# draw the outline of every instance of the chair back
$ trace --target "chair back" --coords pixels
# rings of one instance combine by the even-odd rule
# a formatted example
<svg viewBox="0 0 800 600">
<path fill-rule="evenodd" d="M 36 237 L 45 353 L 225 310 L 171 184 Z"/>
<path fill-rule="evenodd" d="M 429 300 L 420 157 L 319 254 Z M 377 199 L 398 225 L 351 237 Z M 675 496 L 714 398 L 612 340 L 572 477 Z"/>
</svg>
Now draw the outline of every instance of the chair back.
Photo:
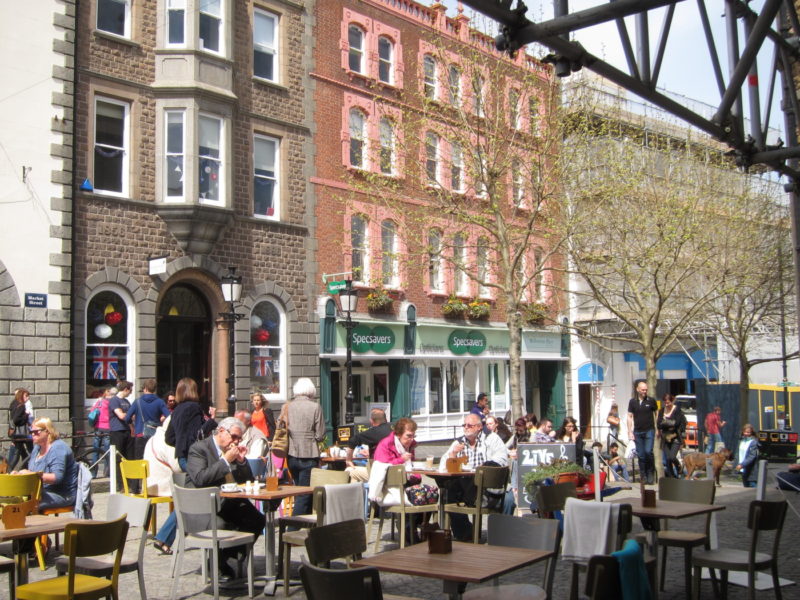
<svg viewBox="0 0 800 600">
<path fill-rule="evenodd" d="M 187 480 L 188 476 L 186 472 L 172 472 L 172 483 L 182 487 L 186 487 Z"/>
<path fill-rule="evenodd" d="M 387 468 L 385 482 L 385 486 L 387 489 L 395 487 L 403 487 L 407 481 L 407 472 L 404 465 L 393 465 Z"/>
<path fill-rule="evenodd" d="M 139 566 L 143 565 L 145 548 L 146 548 L 148 536 L 147 525 L 153 510 L 153 506 L 149 499 L 123 495 L 124 494 L 111 494 L 108 498 L 106 513 L 106 520 L 113 520 L 126 515 L 127 521 L 130 527 L 141 527 L 141 532 L 139 544 L 137 553 Z"/>
<path fill-rule="evenodd" d="M 7 504 L 2 507 L 2 522 L 5 529 L 15 529 L 24 527 L 26 516 L 38 513 L 39 500 L 35 498 L 23 502 L 12 504 Z"/>
<path fill-rule="evenodd" d="M 623 597 L 621 587 L 621 582 L 619 572 L 619 564 L 615 557 L 607 555 L 596 555 L 589 558 L 585 592 L 586 596 L 592 600 L 617 600 Z"/>
<path fill-rule="evenodd" d="M 552 519 L 537 519 L 532 516 L 520 517 L 496 513 L 488 515 L 487 525 L 489 545 L 493 545 L 529 549 L 549 551 L 555 553 L 546 563 L 543 587 L 549 599 L 551 596 L 552 588 L 557 557 L 561 542 L 562 535 L 559 521 Z"/>
<path fill-rule="evenodd" d="M 216 541 L 216 533 L 217 513 L 219 509 L 219 488 L 214 487 L 200 488 L 185 488 L 174 484 L 173 499 L 179 530 L 181 537 L 192 533 L 209 530 L 214 531 L 212 536 Z"/>
<path fill-rule="evenodd" d="M 540 516 L 558 511 L 563 511 L 567 498 L 573 497 L 577 497 L 577 493 L 575 485 L 571 482 L 566 482 L 549 486 L 539 486 L 536 492 L 536 502 Z"/>
<path fill-rule="evenodd" d="M 363 514 L 363 483 L 332 484 L 328 484 L 314 488 L 313 499 L 313 509 L 317 517 L 317 526 L 324 525 L 351 519 Z"/>
<path fill-rule="evenodd" d="M 117 519 L 105 522 L 89 521 L 76 521 L 65 526 L 64 537 L 65 541 L 64 550 L 68 558 L 68 597 L 73 597 L 74 593 L 75 566 L 76 558 L 97 556 L 114 552 L 115 556 L 111 577 L 112 588 L 117 589 L 117 585 L 121 560 L 129 527 L 125 514 Z"/>
<path fill-rule="evenodd" d="M 310 529 L 305 544 L 309 562 L 315 565 L 324 565 L 335 559 L 359 555 L 365 552 L 367 545 L 364 520 L 355 519 L 317 527 Z"/>
<path fill-rule="evenodd" d="M 502 488 L 504 492 L 509 478 L 509 467 L 481 466 L 476 468 L 475 479 L 475 483 L 477 490 L 477 498 L 481 499 L 483 490 L 490 489 Z"/>
<path fill-rule="evenodd" d="M 0 474 L 0 497 L 12 498 L 21 497 L 28 499 L 39 499 L 41 494 L 41 475 L 38 473 L 30 473 L 26 474 Z"/>
<path fill-rule="evenodd" d="M 380 578 L 378 570 L 372 567 L 366 567 L 346 570 L 338 569 L 325 569 L 305 563 L 300 567 L 300 574 L 307 600 L 383 600 Z"/>
<path fill-rule="evenodd" d="M 148 498 L 147 489 L 147 479 L 149 475 L 149 465 L 147 460 L 130 460 L 122 459 L 120 462 L 120 473 L 122 480 L 125 495 L 130 495 L 128 479 L 141 480 L 141 493 L 137 494 L 145 498 Z"/>
<path fill-rule="evenodd" d="M 751 501 L 749 509 L 747 526 L 751 531 L 751 542 L 749 550 L 751 556 L 750 560 L 753 561 L 758 545 L 758 539 L 760 531 L 774 531 L 772 549 L 772 553 L 773 558 L 777 557 L 778 549 L 788 504 L 786 500 L 783 499 L 778 501 Z"/>
<path fill-rule="evenodd" d="M 658 485 L 658 494 L 660 500 L 687 502 L 703 504 L 713 504 L 715 498 L 716 486 L 713 480 L 692 480 L 672 478 L 659 478 Z"/>
<path fill-rule="evenodd" d="M 312 468 L 310 476 L 310 486 L 313 487 L 336 484 L 343 484 L 350 483 L 350 475 L 345 471 L 338 471 L 327 469 Z"/>
</svg>

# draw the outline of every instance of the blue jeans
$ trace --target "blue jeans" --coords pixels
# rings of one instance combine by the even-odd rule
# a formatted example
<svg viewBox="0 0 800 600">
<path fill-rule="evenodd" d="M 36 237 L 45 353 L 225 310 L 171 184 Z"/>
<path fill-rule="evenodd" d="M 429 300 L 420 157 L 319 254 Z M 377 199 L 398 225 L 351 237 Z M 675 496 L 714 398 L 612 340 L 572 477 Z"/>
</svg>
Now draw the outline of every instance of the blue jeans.
<svg viewBox="0 0 800 600">
<path fill-rule="evenodd" d="M 706 451 L 705 449 L 706 454 L 710 454 L 714 452 L 715 448 L 717 442 L 723 443 L 722 437 L 720 433 L 713 434 L 707 434 Z"/>
<path fill-rule="evenodd" d="M 295 484 L 301 486 L 310 486 L 310 480 L 311 470 L 319 465 L 319 458 L 301 458 L 288 456 L 288 467 L 293 477 Z M 310 514 L 312 507 L 312 495 L 296 496 L 292 515 L 297 515 Z"/>
<path fill-rule="evenodd" d="M 177 532 L 177 521 L 176 512 L 172 511 L 156 534 L 154 539 L 170 547 L 173 545 Z M 186 472 L 186 463 L 187 459 L 184 457 L 180 457 L 178 461 L 180 467 L 183 472 Z"/>
<path fill-rule="evenodd" d="M 630 482 L 629 474 L 628 473 L 626 464 L 615 464 L 611 466 L 611 467 L 615 474 L 623 479 L 627 482 Z"/>
<path fill-rule="evenodd" d="M 634 431 L 636 451 L 639 462 L 640 472 L 640 476 L 645 480 L 650 480 L 654 477 L 655 471 L 655 463 L 653 450 L 655 437 L 655 429 L 650 429 L 641 431 L 637 430 Z"/>
<path fill-rule="evenodd" d="M 95 430 L 93 442 L 93 454 L 92 463 L 94 464 L 98 462 L 103 454 L 109 450 L 110 444 L 110 432 L 102 430 Z M 110 472 L 109 467 L 108 456 L 104 463 L 104 474 L 107 478 Z M 97 478 L 99 470 L 99 464 L 96 464 L 92 469 L 92 476 Z"/>
</svg>

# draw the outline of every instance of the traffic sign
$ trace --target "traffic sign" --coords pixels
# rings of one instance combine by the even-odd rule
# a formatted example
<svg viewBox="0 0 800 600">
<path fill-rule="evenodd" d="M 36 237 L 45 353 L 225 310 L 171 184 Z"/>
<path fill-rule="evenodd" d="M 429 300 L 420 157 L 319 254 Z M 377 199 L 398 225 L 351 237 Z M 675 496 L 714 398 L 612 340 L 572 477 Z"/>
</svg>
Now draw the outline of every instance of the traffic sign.
<svg viewBox="0 0 800 600">
<path fill-rule="evenodd" d="M 328 293 L 333 295 L 337 294 L 342 290 L 346 288 L 346 281 L 333 281 L 327 283 L 327 287 Z"/>
</svg>

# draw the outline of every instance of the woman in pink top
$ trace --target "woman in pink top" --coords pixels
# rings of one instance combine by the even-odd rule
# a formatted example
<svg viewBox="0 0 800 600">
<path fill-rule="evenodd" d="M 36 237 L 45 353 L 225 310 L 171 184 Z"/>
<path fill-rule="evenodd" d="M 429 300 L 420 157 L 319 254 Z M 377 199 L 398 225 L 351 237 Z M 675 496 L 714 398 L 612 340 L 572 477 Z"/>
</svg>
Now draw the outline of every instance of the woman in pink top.
<svg viewBox="0 0 800 600">
<path fill-rule="evenodd" d="M 94 466 L 92 470 L 93 477 L 97 477 L 99 466 L 98 462 L 103 454 L 109 450 L 110 444 L 109 400 L 116 395 L 117 390 L 114 386 L 106 389 L 102 397 L 97 400 L 91 409 L 99 408 L 99 415 L 94 427 L 95 427 L 93 445 L 93 462 Z M 108 458 L 104 463 L 104 475 L 108 476 L 109 471 L 108 464 Z"/>
</svg>

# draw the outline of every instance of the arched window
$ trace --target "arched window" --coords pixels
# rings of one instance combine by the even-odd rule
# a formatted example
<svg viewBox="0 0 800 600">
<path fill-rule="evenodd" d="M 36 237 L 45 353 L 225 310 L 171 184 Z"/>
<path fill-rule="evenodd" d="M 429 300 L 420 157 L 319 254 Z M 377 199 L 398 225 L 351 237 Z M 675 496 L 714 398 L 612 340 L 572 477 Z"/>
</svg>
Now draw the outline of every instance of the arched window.
<svg viewBox="0 0 800 600">
<path fill-rule="evenodd" d="M 365 35 L 363 30 L 358 25 L 352 24 L 348 28 L 348 41 L 349 45 L 348 64 L 350 70 L 357 73 L 364 73 L 364 45 Z"/>
<path fill-rule="evenodd" d="M 450 104 L 455 107 L 459 107 L 461 103 L 461 71 L 457 65 L 450 65 L 448 68 L 448 99 Z"/>
<path fill-rule="evenodd" d="M 425 167 L 428 183 L 432 184 L 438 181 L 438 166 L 439 144 L 439 136 L 432 132 L 427 132 L 425 140 Z"/>
<path fill-rule="evenodd" d="M 350 152 L 350 166 L 356 168 L 365 168 L 365 151 L 366 129 L 366 115 L 360 110 L 356 108 L 351 108 L 349 114 Z"/>
<path fill-rule="evenodd" d="M 423 59 L 423 82 L 424 96 L 432 100 L 437 98 L 437 63 L 434 57 L 430 55 L 425 55 Z"/>
<path fill-rule="evenodd" d="M 382 259 L 381 263 L 382 279 L 382 284 L 387 287 L 394 288 L 399 286 L 398 265 L 397 231 L 396 224 L 390 220 L 384 220 L 381 225 L 381 247 Z"/>
<path fill-rule="evenodd" d="M 99 398 L 106 387 L 116 384 L 117 380 L 132 378 L 134 371 L 131 362 L 132 353 L 130 344 L 134 337 L 134 327 L 135 321 L 132 302 L 116 291 L 105 289 L 94 294 L 89 301 L 86 308 L 86 398 Z"/>
<path fill-rule="evenodd" d="M 379 80 L 384 83 L 390 84 L 394 83 L 393 71 L 394 51 L 394 44 L 387 36 L 380 36 L 378 39 L 378 72 Z"/>
<path fill-rule="evenodd" d="M 286 371 L 287 365 L 285 353 L 285 315 L 280 305 L 271 300 L 267 299 L 256 304 L 251 312 L 250 323 L 250 352 L 251 356 L 250 375 L 252 387 L 266 394 L 282 398 L 286 398 Z"/>
<path fill-rule="evenodd" d="M 462 192 L 464 189 L 463 164 L 463 155 L 462 148 L 459 142 L 455 141 L 451 143 L 451 177 L 450 186 L 452 191 L 458 192 Z"/>
<path fill-rule="evenodd" d="M 365 217 L 361 215 L 353 215 L 351 218 L 351 268 L 353 281 L 364 282 L 369 281 L 369 263 L 368 258 L 369 254 L 368 243 L 368 223 Z"/>
<path fill-rule="evenodd" d="M 394 173 L 394 160 L 395 136 L 393 124 L 390 119 L 384 117 L 380 119 L 379 128 L 380 156 L 379 155 L 380 170 L 382 174 L 390 175 Z"/>
<path fill-rule="evenodd" d="M 444 284 L 441 251 L 442 253 L 442 233 L 438 230 L 431 230 L 428 236 L 429 270 L 429 283 L 430 291 L 435 292 L 444 292 Z"/>
</svg>

